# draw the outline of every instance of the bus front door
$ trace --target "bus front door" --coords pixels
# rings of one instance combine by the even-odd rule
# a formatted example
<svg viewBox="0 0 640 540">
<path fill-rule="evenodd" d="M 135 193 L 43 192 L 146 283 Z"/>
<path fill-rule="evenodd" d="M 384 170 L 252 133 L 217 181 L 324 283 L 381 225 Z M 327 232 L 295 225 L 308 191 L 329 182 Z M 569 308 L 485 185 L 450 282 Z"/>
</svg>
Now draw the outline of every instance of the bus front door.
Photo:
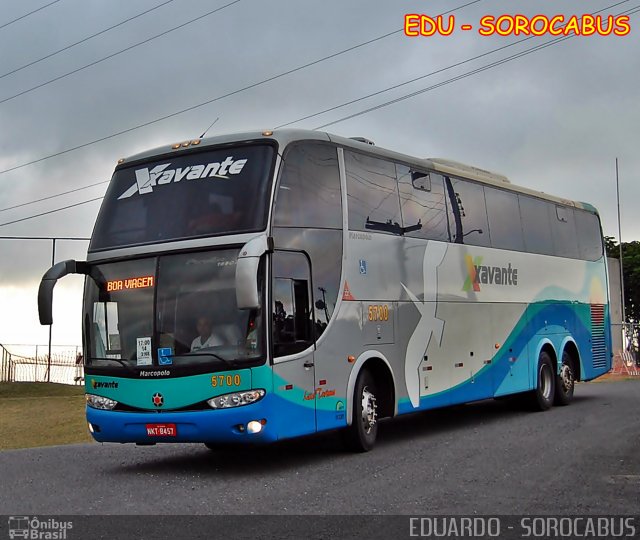
<svg viewBox="0 0 640 540">
<path fill-rule="evenodd" d="M 313 320 L 310 265 L 308 257 L 304 253 L 291 251 L 275 251 L 272 258 L 272 306 L 271 315 L 274 363 L 274 390 L 278 400 L 278 432 L 282 438 L 312 433 L 316 430 L 315 409 L 316 403 Z"/>
</svg>

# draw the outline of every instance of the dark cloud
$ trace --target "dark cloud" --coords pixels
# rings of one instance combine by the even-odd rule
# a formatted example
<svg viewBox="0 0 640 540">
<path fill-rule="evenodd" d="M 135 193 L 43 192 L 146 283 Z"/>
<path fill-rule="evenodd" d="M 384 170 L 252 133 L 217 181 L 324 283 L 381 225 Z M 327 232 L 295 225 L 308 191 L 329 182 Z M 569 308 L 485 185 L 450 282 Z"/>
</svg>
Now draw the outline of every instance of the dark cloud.
<svg viewBox="0 0 640 540">
<path fill-rule="evenodd" d="M 516 183 L 595 204 L 602 211 L 605 234 L 615 233 L 614 157 L 620 157 L 623 200 L 623 234 L 627 240 L 640 237 L 640 216 L 629 203 L 640 198 L 638 141 L 640 137 L 640 103 L 637 99 L 640 76 L 640 18 L 632 15 L 632 33 L 625 37 L 577 37 L 493 69 L 328 128 L 339 135 L 363 135 L 386 147 L 416 155 L 449 157 L 505 173 Z M 0 104 L 0 171 L 134 126 L 224 94 L 403 27 L 404 12 L 438 13 L 465 2 L 330 0 L 319 2 L 243 0 L 234 6 L 39 89 Z M 397 34 L 283 78 L 105 142 L 0 175 L 0 209 L 109 178 L 117 159 L 148 148 L 196 136 L 219 116 L 214 133 L 276 126 L 418 77 L 515 41 L 518 38 L 484 37 L 459 31 L 448 37 L 410 39 Z M 112 2 L 64 0 L 0 31 L 0 50 L 11 52 L 0 57 L 0 75 L 160 3 L 156 1 Z M 0 80 L 0 100 L 120 50 L 227 3 L 223 0 L 176 0 L 166 6 L 52 58 Z M 296 124 L 311 128 L 454 77 L 552 38 L 537 38 L 354 105 Z M 0 242 L 0 277 L 2 286 L 35 283 L 48 263 L 47 244 Z M 89 236 L 99 204 L 93 204 L 0 228 L 0 234 Z M 603 8 L 608 2 L 567 0 L 561 4 L 530 0 L 517 2 L 518 13 L 583 13 Z M 101 195 L 106 187 L 99 187 L 20 209 L 0 213 L 1 223 Z M 516 11 L 512 2 L 486 0 L 455 13 L 459 23 L 477 23 L 483 15 Z M 33 1 L 5 3 L 0 25 L 42 4 Z M 635 6 L 633 1 L 612 9 L 613 13 Z M 74 256 L 84 256 L 79 245 Z"/>
</svg>

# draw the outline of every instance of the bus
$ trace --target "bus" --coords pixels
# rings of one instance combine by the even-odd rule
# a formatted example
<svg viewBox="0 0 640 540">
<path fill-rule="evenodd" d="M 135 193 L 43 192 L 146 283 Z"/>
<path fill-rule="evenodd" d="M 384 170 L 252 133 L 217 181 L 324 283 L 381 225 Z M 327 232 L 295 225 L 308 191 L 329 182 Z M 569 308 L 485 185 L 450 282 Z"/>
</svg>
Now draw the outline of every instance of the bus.
<svg viewBox="0 0 640 540">
<path fill-rule="evenodd" d="M 85 275 L 82 323 L 88 429 L 97 441 L 146 444 L 196 442 L 215 448 L 224 443 L 270 442 L 330 430 L 342 430 L 346 444 L 357 452 L 373 448 L 381 419 L 438 407 L 519 394 L 536 410 L 570 404 L 576 381 L 588 381 L 606 373 L 612 365 L 607 266 L 599 217 L 595 207 L 514 185 L 504 176 L 448 160 L 417 158 L 377 147 L 365 138 L 349 139 L 318 131 L 278 130 L 195 139 L 155 149 L 118 161 L 95 224 L 86 260 L 55 263 L 42 278 L 38 299 L 41 324 L 52 324 L 53 289 L 57 280 L 70 273 Z"/>
</svg>

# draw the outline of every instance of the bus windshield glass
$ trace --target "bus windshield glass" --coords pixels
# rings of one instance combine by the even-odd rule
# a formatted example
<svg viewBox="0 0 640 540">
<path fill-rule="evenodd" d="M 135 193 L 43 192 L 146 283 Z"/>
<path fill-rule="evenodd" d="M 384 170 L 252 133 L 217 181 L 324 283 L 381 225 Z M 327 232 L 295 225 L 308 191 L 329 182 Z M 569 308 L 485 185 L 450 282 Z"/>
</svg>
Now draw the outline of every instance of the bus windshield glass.
<svg viewBox="0 0 640 540">
<path fill-rule="evenodd" d="M 89 354 L 86 362 L 88 366 L 132 369 L 156 366 L 177 367 L 192 367 L 262 358 L 261 319 L 259 310 L 237 310 L 235 291 L 235 267 L 238 249 L 211 252 L 171 255 L 99 265 L 93 269 L 92 278 L 87 278 L 85 296 L 85 333 Z"/>
<path fill-rule="evenodd" d="M 249 145 L 220 147 L 213 150 L 181 154 L 117 169 L 113 176 L 97 219 L 89 250 L 100 250 L 198 237 L 259 231 L 266 227 L 269 181 L 274 159 L 274 148 L 266 143 Z"/>
</svg>

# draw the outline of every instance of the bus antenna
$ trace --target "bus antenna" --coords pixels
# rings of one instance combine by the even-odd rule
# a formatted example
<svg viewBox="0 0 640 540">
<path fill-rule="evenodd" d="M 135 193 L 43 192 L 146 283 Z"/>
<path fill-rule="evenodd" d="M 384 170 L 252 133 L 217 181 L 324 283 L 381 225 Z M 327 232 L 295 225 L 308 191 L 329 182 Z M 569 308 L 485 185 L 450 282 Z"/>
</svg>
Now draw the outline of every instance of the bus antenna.
<svg viewBox="0 0 640 540">
<path fill-rule="evenodd" d="M 202 139 L 206 134 L 215 124 L 219 119 L 219 117 L 217 117 L 213 122 L 202 134 L 199 138 Z"/>
</svg>

